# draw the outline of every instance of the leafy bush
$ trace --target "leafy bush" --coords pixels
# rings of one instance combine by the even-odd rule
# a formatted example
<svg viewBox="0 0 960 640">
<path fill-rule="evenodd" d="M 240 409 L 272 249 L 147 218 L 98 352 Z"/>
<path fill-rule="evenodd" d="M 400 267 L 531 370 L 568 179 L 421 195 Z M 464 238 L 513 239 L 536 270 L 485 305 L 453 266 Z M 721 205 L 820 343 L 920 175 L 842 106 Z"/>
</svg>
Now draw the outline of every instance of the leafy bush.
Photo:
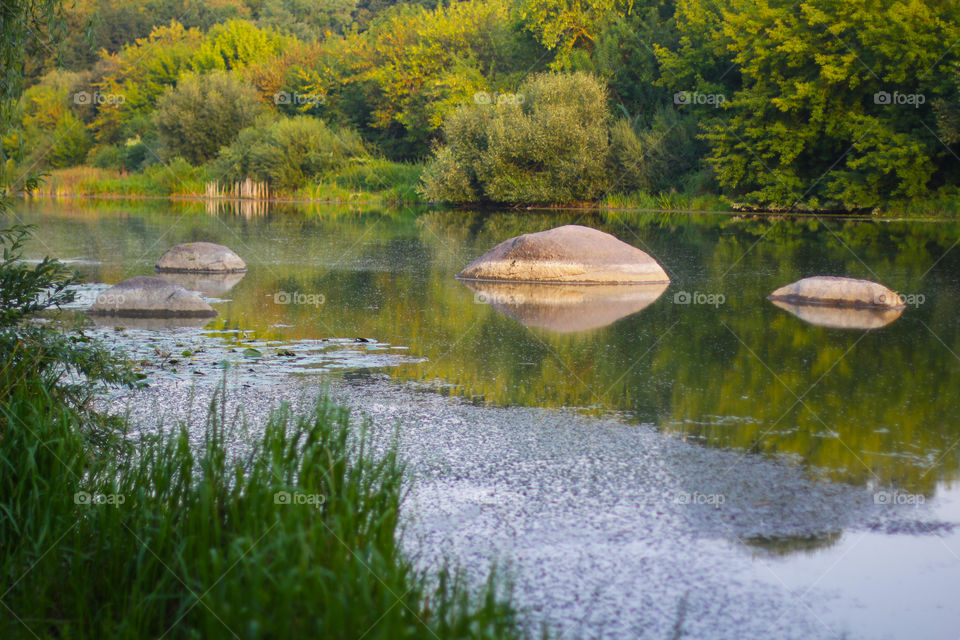
<svg viewBox="0 0 960 640">
<path fill-rule="evenodd" d="M 230 143 L 243 128 L 251 125 L 263 108 L 256 90 L 235 76 L 220 70 L 200 75 L 190 74 L 181 79 L 177 86 L 160 97 L 154 119 L 160 138 L 170 155 L 180 155 L 195 165 L 214 158 L 220 147 Z"/>
<path fill-rule="evenodd" d="M 23 384 L 33 381 L 49 397 L 77 416 L 87 416 L 88 401 L 99 383 L 133 385 L 137 377 L 125 367 L 123 360 L 93 342 L 80 331 L 68 336 L 59 332 L 50 324 L 36 322 L 37 315 L 73 301 L 75 295 L 72 288 L 77 282 L 76 275 L 59 262 L 46 257 L 32 268 L 22 262 L 22 247 L 31 230 L 27 227 L 18 226 L 0 230 L 0 244 L 4 247 L 0 262 L 0 406 L 5 406 Z"/>
<path fill-rule="evenodd" d="M 652 193 L 679 189 L 687 177 L 699 168 L 700 161 L 706 150 L 706 145 L 698 139 L 699 127 L 696 118 L 682 115 L 670 107 L 664 107 L 655 112 L 651 127 L 639 129 L 632 121 L 622 117 L 611 126 L 609 165 L 615 189 L 619 191 L 644 191 Z"/>
<path fill-rule="evenodd" d="M 517 93 L 490 104 L 473 104 L 459 108 L 444 125 L 446 145 L 438 149 L 423 178 L 423 193 L 429 200 L 455 202 L 551 203 L 590 200 L 599 196 L 607 184 L 605 163 L 608 147 L 606 89 L 601 81 L 585 73 L 536 75 L 521 86 Z"/>
<path fill-rule="evenodd" d="M 212 174 L 227 182 L 241 181 L 247 178 L 266 182 L 276 189 L 292 191 L 327 172 L 336 171 L 359 159 L 366 159 L 370 156 L 358 134 L 349 129 L 333 130 L 321 120 L 307 116 L 275 119 L 262 118 L 253 126 L 242 130 L 233 144 L 223 148 L 211 169 Z"/>
</svg>

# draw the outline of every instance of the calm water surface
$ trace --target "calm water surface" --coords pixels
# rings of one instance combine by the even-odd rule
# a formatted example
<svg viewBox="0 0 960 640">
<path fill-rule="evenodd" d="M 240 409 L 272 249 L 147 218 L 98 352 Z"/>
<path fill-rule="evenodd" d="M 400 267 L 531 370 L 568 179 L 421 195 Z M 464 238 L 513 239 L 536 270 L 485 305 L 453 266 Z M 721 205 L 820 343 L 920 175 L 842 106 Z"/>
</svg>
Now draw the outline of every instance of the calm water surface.
<svg viewBox="0 0 960 640">
<path fill-rule="evenodd" d="M 290 341 L 363 338 L 403 350 L 403 358 L 381 362 L 382 368 L 399 379 L 424 381 L 444 391 L 493 404 L 580 408 L 593 412 L 612 412 L 709 445 L 788 455 L 830 479 L 895 486 L 908 493 L 930 495 L 940 483 L 957 478 L 960 456 L 960 322 L 957 303 L 960 284 L 960 222 L 827 218 L 763 218 L 716 214 L 615 214 L 431 211 L 357 211 L 342 207 L 279 206 L 242 215 L 228 207 L 214 211 L 198 203 L 66 201 L 22 204 L 16 218 L 40 227 L 28 253 L 35 258 L 48 254 L 73 262 L 89 283 L 113 284 L 131 276 L 153 274 L 153 263 L 172 244 L 203 239 L 228 245 L 244 258 L 250 270 L 238 281 L 212 284 L 219 316 L 204 326 L 213 335 L 244 329 L 246 338 Z M 600 228 L 650 252 L 672 276 L 667 290 L 626 294 L 583 289 L 557 293 L 557 286 L 475 290 L 452 276 L 470 261 L 510 236 L 574 222 Z M 764 299 L 775 287 L 818 273 L 875 279 L 902 293 L 910 304 L 900 317 L 798 317 Z"/>
</svg>

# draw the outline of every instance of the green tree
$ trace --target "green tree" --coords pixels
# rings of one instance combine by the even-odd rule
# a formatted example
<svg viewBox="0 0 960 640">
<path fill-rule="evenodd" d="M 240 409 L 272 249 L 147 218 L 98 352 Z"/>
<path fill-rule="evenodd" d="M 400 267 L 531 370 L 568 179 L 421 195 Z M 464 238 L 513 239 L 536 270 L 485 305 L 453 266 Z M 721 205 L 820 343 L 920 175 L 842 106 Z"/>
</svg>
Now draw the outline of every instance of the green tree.
<svg viewBox="0 0 960 640">
<path fill-rule="evenodd" d="M 633 0 L 524 0 L 518 4 L 516 11 L 519 19 L 524 26 L 546 49 L 555 52 L 554 69 L 569 69 L 574 58 L 574 52 L 578 50 L 593 51 L 596 39 L 606 21 L 614 17 L 623 17 L 629 15 L 633 8 Z"/>
<path fill-rule="evenodd" d="M 170 87 L 175 86 L 182 73 L 190 71 L 193 58 L 203 41 L 203 36 L 198 29 L 186 29 L 178 22 L 172 22 L 168 25 L 155 28 L 149 35 L 123 47 L 118 53 L 105 55 L 100 64 L 104 69 L 100 78 L 93 83 L 93 91 L 101 98 L 92 106 L 95 110 L 94 126 L 98 140 L 104 142 L 123 142 L 125 137 L 125 126 L 138 117 L 153 111 L 160 96 Z"/>
<path fill-rule="evenodd" d="M 785 0 L 725 0 L 707 5 L 685 1 L 677 11 L 682 43 L 677 52 L 661 51 L 666 83 L 689 98 L 685 109 L 703 114 L 712 152 L 710 158 L 723 188 L 759 204 L 870 207 L 892 198 L 912 198 L 926 193 L 940 157 L 946 152 L 926 124 L 933 99 L 944 92 L 945 71 L 956 56 L 948 45 L 960 36 L 960 6 L 938 0 L 872 0 L 855 4 L 840 0 L 821 0 L 798 4 Z M 719 93 L 719 110 L 697 101 Z M 725 68 L 728 55 L 733 65 Z"/>
<path fill-rule="evenodd" d="M 428 199 L 452 202 L 488 201 L 510 203 L 539 203 L 583 201 L 597 198 L 608 183 L 605 162 L 608 145 L 606 88 L 596 77 L 580 72 L 573 74 L 540 74 L 521 85 L 518 93 L 493 96 L 489 104 L 475 104 L 459 108 L 444 126 L 446 145 L 438 149 L 434 162 L 425 170 L 423 192 Z"/>
<path fill-rule="evenodd" d="M 167 91 L 158 101 L 154 119 L 161 140 L 169 155 L 179 155 L 195 164 L 200 164 L 214 157 L 220 148 L 231 143 L 241 129 L 253 123 L 256 117 L 263 109 L 258 93 L 235 76 L 223 71 L 215 71 L 211 73 L 186 75 L 173 89 Z"/>
</svg>

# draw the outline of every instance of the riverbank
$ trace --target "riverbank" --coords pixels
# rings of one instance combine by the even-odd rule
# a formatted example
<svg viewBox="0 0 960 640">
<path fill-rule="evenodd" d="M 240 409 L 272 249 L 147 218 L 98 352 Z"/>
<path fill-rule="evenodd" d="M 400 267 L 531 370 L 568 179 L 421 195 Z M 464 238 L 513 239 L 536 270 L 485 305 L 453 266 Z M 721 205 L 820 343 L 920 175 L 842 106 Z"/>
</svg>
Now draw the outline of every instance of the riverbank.
<svg viewBox="0 0 960 640">
<path fill-rule="evenodd" d="M 139 174 L 92 167 L 78 167 L 52 170 L 43 185 L 28 197 L 108 199 L 168 199 L 173 201 L 240 202 L 249 207 L 265 207 L 274 204 L 319 204 L 374 207 L 418 206 L 423 207 L 450 207 L 439 203 L 427 202 L 419 191 L 422 166 L 378 160 L 291 192 L 256 198 L 210 197 L 209 178 L 205 169 L 179 163 L 156 165 Z M 855 215 L 896 219 L 917 218 L 956 219 L 960 214 L 960 195 L 948 192 L 933 192 L 928 199 L 895 202 L 853 212 L 830 209 L 812 209 L 788 207 L 758 207 L 718 194 L 653 193 L 639 192 L 626 193 L 610 192 L 597 201 L 547 205 L 537 204 L 492 205 L 494 209 L 512 208 L 537 211 L 572 210 L 620 212 L 683 211 L 702 213 L 731 212 L 746 215 L 803 215 L 848 216 Z"/>
<path fill-rule="evenodd" d="M 394 381 L 371 370 L 348 377 L 291 376 L 283 380 L 249 376 L 239 369 L 229 375 L 224 414 L 246 422 L 249 433 L 256 434 L 276 399 L 304 407 L 321 388 L 370 425 L 371 442 L 381 449 L 394 445 L 407 464 L 411 491 L 401 506 L 404 550 L 426 571 L 451 562 L 466 569 L 473 588 L 479 587 L 494 564 L 511 580 L 523 625 L 533 636 L 543 626 L 561 638 L 870 638 L 904 626 L 883 602 L 890 598 L 909 600 L 919 571 L 950 594 L 960 563 L 949 549 L 960 549 L 956 504 L 895 505 L 874 499 L 880 489 L 819 482 L 786 461 L 689 444 L 646 425 L 627 425 L 613 418 L 589 418 L 573 411 L 481 406 Z M 188 381 L 158 378 L 150 389 L 117 395 L 109 403 L 114 412 L 128 412 L 134 422 L 153 425 L 158 414 L 168 423 L 189 422 L 196 438 L 202 437 L 202 416 L 220 381 L 210 377 Z M 882 597 L 866 599 L 843 582 L 875 554 L 896 550 L 907 557 L 877 570 L 886 589 Z M 909 616 L 923 616 L 931 638 L 960 621 L 945 600 L 932 596 Z M 805 569 L 814 555 L 825 573 L 811 577 Z M 939 537 L 940 544 L 909 544 Z"/>
</svg>

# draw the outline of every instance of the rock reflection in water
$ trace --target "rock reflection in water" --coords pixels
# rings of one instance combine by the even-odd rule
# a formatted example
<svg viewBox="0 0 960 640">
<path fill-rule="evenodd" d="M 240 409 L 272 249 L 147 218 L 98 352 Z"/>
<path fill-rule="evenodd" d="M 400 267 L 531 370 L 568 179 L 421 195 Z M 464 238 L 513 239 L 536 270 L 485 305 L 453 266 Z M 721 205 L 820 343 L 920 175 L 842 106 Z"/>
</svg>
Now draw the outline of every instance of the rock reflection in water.
<svg viewBox="0 0 960 640">
<path fill-rule="evenodd" d="M 540 328 L 559 333 L 567 333 L 587 331 L 607 326 L 622 318 L 645 309 L 660 297 L 667 288 L 668 284 L 626 285 L 594 285 L 511 283 L 480 281 L 464 281 L 465 285 L 474 291 L 476 300 L 488 303 L 496 309 L 526 326 Z"/>
<path fill-rule="evenodd" d="M 160 276 L 165 280 L 183 287 L 188 290 L 199 292 L 207 296 L 216 297 L 222 296 L 229 292 L 246 274 L 245 272 L 224 273 L 220 274 L 214 273 L 191 273 L 163 272 Z"/>
<path fill-rule="evenodd" d="M 772 300 L 774 305 L 794 315 L 800 319 L 810 324 L 828 328 L 866 330 L 877 329 L 885 326 L 897 320 L 903 314 L 903 308 L 864 308 L 842 307 L 807 304 L 797 304 Z"/>
</svg>

